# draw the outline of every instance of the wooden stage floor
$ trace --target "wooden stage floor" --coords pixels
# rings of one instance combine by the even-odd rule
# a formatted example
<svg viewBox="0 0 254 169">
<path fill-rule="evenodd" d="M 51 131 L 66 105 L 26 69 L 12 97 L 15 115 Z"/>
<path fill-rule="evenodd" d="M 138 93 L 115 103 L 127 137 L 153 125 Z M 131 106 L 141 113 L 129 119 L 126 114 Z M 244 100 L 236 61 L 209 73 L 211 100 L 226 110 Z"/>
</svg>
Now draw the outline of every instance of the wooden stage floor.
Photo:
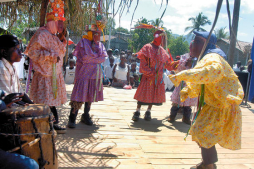
<svg viewBox="0 0 254 169">
<path fill-rule="evenodd" d="M 171 124 L 166 120 L 170 112 L 171 104 L 170 98 L 171 92 L 166 93 L 167 102 L 161 106 L 154 106 L 152 109 L 152 121 L 144 121 L 143 116 L 147 106 L 142 107 L 141 118 L 138 122 L 133 122 L 131 118 L 136 108 L 136 102 L 133 98 L 136 90 L 128 90 L 104 87 L 104 101 L 95 103 L 92 106 L 90 113 L 96 125 L 88 126 L 80 122 L 80 117 L 83 112 L 83 108 L 79 112 L 76 129 L 67 129 L 67 133 L 57 136 L 56 144 L 58 153 L 59 167 L 61 169 L 103 168 L 150 169 L 187 169 L 201 161 L 200 149 L 196 143 L 192 141 L 190 135 L 185 142 L 183 141 L 189 126 L 181 122 L 182 115 L 178 115 L 175 123 Z M 242 149 L 235 151 L 228 150 L 216 145 L 219 159 L 217 163 L 218 169 L 247 169 L 254 168 L 254 133 L 254 105 L 250 104 L 252 108 L 242 108 Z M 70 108 L 68 101 L 66 104 L 58 108 L 60 116 L 61 125 L 66 126 L 68 119 Z M 73 85 L 66 85 L 68 99 L 70 97 Z"/>
</svg>

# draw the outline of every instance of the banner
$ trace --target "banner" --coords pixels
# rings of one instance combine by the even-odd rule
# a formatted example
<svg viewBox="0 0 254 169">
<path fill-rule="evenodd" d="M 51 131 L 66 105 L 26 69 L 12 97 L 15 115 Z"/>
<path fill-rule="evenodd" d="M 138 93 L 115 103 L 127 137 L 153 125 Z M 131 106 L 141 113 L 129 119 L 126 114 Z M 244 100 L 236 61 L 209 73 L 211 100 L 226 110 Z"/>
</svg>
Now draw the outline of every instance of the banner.
<svg viewBox="0 0 254 169">
<path fill-rule="evenodd" d="M 248 100 L 250 101 L 254 101 L 254 75 L 253 77 L 254 73 L 254 44 L 253 46 L 254 42 L 254 38 L 253 37 L 252 51 L 251 52 L 252 66 L 251 78 L 250 83 L 249 90 L 250 88 L 249 92 L 249 96 Z"/>
</svg>

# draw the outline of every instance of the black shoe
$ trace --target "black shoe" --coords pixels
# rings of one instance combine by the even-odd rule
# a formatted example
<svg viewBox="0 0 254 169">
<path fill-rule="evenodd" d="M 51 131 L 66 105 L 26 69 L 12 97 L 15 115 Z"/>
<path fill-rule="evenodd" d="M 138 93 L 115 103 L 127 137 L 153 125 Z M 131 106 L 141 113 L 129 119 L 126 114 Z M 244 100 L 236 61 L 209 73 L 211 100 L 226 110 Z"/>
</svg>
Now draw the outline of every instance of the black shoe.
<svg viewBox="0 0 254 169">
<path fill-rule="evenodd" d="M 195 166 L 193 166 L 189 169 L 217 169 L 217 168 L 216 164 L 210 164 L 206 165 L 202 162 L 198 164 Z"/>
<path fill-rule="evenodd" d="M 144 118 L 146 121 L 150 121 L 151 119 L 151 112 L 150 111 L 146 111 L 145 114 Z"/>
<path fill-rule="evenodd" d="M 73 111 L 74 111 L 72 107 L 69 117 L 68 125 L 66 125 L 70 128 L 76 128 L 76 118 L 78 113 L 78 109 L 74 114 Z"/>
<path fill-rule="evenodd" d="M 65 134 L 66 132 L 66 128 L 63 128 L 58 125 L 54 124 L 53 127 L 54 127 L 54 131 L 55 129 L 57 133 L 60 134 Z"/>
<path fill-rule="evenodd" d="M 168 119 L 168 122 L 172 123 L 175 122 L 175 116 L 170 115 Z"/>
<path fill-rule="evenodd" d="M 76 128 L 76 126 L 75 122 L 71 122 L 69 119 L 67 127 L 68 126 L 70 128 Z"/>
<path fill-rule="evenodd" d="M 189 125 L 191 125 L 191 123 L 190 118 L 188 118 L 184 116 L 183 115 L 182 122 L 183 122 Z"/>
<path fill-rule="evenodd" d="M 139 119 L 140 113 L 141 112 L 137 111 L 135 112 L 134 113 L 134 114 L 132 118 L 133 121 L 138 121 Z"/>
<path fill-rule="evenodd" d="M 91 118 L 89 114 L 82 114 L 81 118 L 81 122 L 85 123 L 87 125 L 93 125 L 93 120 L 92 122 Z"/>
</svg>

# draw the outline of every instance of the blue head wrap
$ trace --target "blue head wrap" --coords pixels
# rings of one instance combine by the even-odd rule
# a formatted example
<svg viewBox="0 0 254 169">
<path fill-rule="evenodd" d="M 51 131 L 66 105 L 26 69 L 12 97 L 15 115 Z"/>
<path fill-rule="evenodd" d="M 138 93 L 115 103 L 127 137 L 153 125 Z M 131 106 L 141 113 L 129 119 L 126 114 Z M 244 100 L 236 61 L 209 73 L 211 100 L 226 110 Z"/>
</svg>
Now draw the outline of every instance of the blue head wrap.
<svg viewBox="0 0 254 169">
<path fill-rule="evenodd" d="M 217 48 L 216 47 L 217 38 L 216 38 L 215 34 L 212 33 L 210 39 L 206 48 L 204 54 L 205 55 L 209 53 L 216 53 L 223 57 L 226 61 L 227 60 L 227 56 L 226 55 L 221 49 Z M 210 32 L 203 32 L 193 31 L 193 32 L 196 36 L 200 36 L 206 39 L 208 39 L 209 33 Z"/>
</svg>

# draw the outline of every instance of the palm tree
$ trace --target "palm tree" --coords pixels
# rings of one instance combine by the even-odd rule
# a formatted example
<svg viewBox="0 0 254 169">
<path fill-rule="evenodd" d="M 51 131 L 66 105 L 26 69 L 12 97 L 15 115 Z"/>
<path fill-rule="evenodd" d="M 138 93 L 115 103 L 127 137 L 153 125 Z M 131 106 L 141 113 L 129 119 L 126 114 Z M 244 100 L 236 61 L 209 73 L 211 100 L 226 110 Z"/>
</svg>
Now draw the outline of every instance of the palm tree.
<svg viewBox="0 0 254 169">
<path fill-rule="evenodd" d="M 193 17 L 189 18 L 188 21 L 192 21 L 192 26 L 189 26 L 185 28 L 185 31 L 192 30 L 187 34 L 190 35 L 193 31 L 197 30 L 195 31 L 207 31 L 203 28 L 202 27 L 208 24 L 209 25 L 211 25 L 211 21 L 209 20 L 207 16 L 203 15 L 203 14 L 201 11 L 195 18 Z"/>
<path fill-rule="evenodd" d="M 150 20 L 149 22 L 153 25 L 157 27 L 163 27 L 164 22 L 159 18 L 154 19 L 156 20 Z"/>
<path fill-rule="evenodd" d="M 221 38 L 228 39 L 229 37 L 227 30 L 226 32 L 225 29 L 226 27 L 218 29 L 215 30 L 215 34 L 218 40 L 219 39 L 223 39 Z"/>
</svg>

